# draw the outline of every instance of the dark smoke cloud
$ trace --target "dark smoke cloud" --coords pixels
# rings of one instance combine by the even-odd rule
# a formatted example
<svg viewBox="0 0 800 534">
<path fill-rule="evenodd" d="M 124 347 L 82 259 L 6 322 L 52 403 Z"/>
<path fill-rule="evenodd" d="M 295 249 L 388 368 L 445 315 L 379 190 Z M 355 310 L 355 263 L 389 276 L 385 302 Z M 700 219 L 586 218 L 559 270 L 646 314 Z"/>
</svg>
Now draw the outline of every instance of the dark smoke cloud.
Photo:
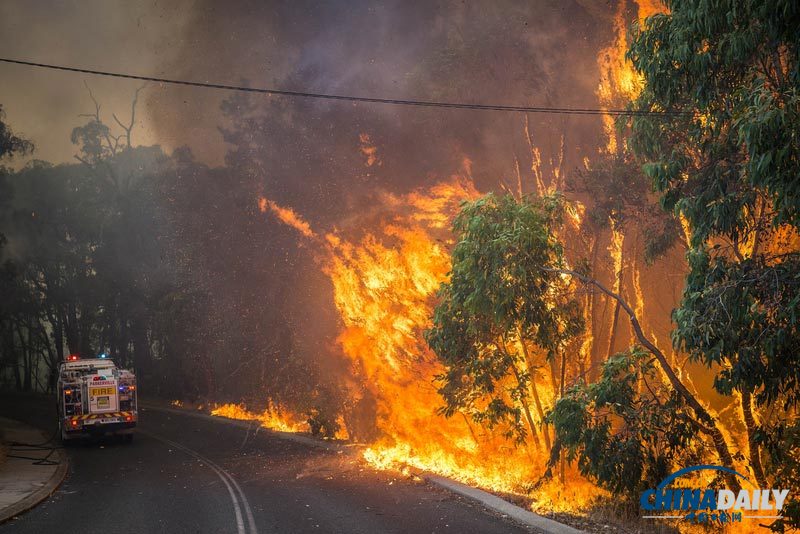
<svg viewBox="0 0 800 534">
<path fill-rule="evenodd" d="M 187 13 L 172 59 L 159 67 L 173 77 L 318 92 L 410 99 L 582 107 L 597 107 L 597 52 L 610 41 L 612 5 L 600 10 L 591 2 L 471 2 L 447 1 L 419 3 L 403 2 L 197 2 Z M 252 195 L 251 210 L 260 194 L 298 211 L 319 232 L 336 227 L 348 233 L 363 231 L 363 217 L 382 191 L 402 193 L 464 172 L 464 157 L 472 161 L 472 175 L 479 190 L 496 190 L 501 180 L 514 185 L 516 156 L 530 188 L 530 151 L 523 131 L 525 118 L 518 114 L 399 107 L 260 96 L 250 97 L 188 88 L 156 87 L 149 90 L 148 107 L 158 138 L 170 146 L 186 143 L 200 160 L 217 164 L 225 160 L 230 180 Z M 296 334 L 298 352 L 336 376 L 347 375 L 345 361 L 323 356 L 336 352 L 337 317 L 332 303 L 332 288 L 315 262 L 313 247 L 265 214 L 261 223 L 272 230 L 259 232 L 253 249 L 241 253 L 262 272 L 223 273 L 216 282 L 218 295 L 242 295 L 232 307 L 247 307 L 241 284 L 247 284 L 256 299 L 280 310 Z M 566 137 L 566 169 L 577 166 L 603 143 L 599 117 L 530 116 L 530 132 L 546 163 L 557 155 L 562 135 Z M 361 135 L 366 133 L 379 158 L 368 167 Z M 234 144 L 223 143 L 219 125 Z M 268 289 L 278 279 L 283 292 Z"/>
<path fill-rule="evenodd" d="M 600 9 L 592 2 L 466 2 L 450 0 L 424 3 L 392 2 L 239 2 L 232 4 L 197 2 L 189 12 L 173 60 L 164 67 L 172 76 L 279 88 L 355 95 L 493 103 L 589 107 L 596 106 L 597 51 L 610 41 L 612 5 Z M 355 192 L 378 187 L 402 192 L 461 170 L 464 156 L 474 162 L 473 174 L 479 189 L 496 189 L 499 179 L 515 182 L 514 157 L 519 159 L 524 172 L 531 165 L 520 114 L 425 109 L 363 104 L 334 103 L 275 97 L 255 97 L 251 102 L 265 119 L 254 124 L 252 139 L 257 152 L 245 155 L 258 160 L 257 179 L 263 181 L 268 193 L 319 220 L 332 223 L 337 219 L 331 209 L 354 208 Z M 183 140 L 202 158 L 219 161 L 227 150 L 215 127 L 224 121 L 219 111 L 221 99 L 228 96 L 218 92 L 169 87 L 151 90 L 149 103 L 159 139 Z M 561 135 L 567 136 L 567 167 L 576 166 L 602 142 L 597 117 L 531 116 L 531 132 L 546 162 L 557 153 Z M 359 150 L 359 134 L 366 133 L 380 153 L 381 167 L 366 168 Z"/>
<path fill-rule="evenodd" d="M 613 5 L 584 1 L 440 1 L 422 2 L 201 1 L 191 2 L 6 2 L 0 5 L 0 47 L 9 57 L 199 81 L 390 98 L 569 107 L 597 107 L 597 52 L 611 40 Z M 314 261 L 313 245 L 298 246 L 297 234 L 254 211 L 259 193 L 295 209 L 320 232 L 336 227 L 346 231 L 360 230 L 358 217 L 385 191 L 404 193 L 463 172 L 468 157 L 476 185 L 482 191 L 497 190 L 501 181 L 514 185 L 516 157 L 530 187 L 530 151 L 523 132 L 524 117 L 518 114 L 341 103 L 262 96 L 247 98 L 220 91 L 150 84 L 143 94 L 137 143 L 162 145 L 168 152 L 186 144 L 201 163 L 227 167 L 210 180 L 219 182 L 221 205 L 237 213 L 238 227 L 219 230 L 220 242 L 248 244 L 223 255 L 209 245 L 209 264 L 223 264 L 212 269 L 214 295 L 247 339 L 272 336 L 265 321 L 247 314 L 268 306 L 293 329 L 300 354 L 333 367 L 340 362 L 318 355 L 335 350 L 337 327 L 330 284 Z M 70 160 L 76 149 L 69 142 L 69 131 L 84 120 L 76 115 L 93 110 L 82 83 L 89 82 L 110 122 L 112 110 L 126 116 L 137 83 L 0 65 L 0 97 L 12 126 L 38 143 L 37 157 L 59 162 Z M 561 136 L 566 137 L 566 169 L 577 166 L 603 143 L 599 117 L 530 116 L 530 132 L 546 163 L 557 154 Z M 375 146 L 378 159 L 370 166 L 362 147 Z M 231 190 L 242 197 L 223 198 Z"/>
</svg>

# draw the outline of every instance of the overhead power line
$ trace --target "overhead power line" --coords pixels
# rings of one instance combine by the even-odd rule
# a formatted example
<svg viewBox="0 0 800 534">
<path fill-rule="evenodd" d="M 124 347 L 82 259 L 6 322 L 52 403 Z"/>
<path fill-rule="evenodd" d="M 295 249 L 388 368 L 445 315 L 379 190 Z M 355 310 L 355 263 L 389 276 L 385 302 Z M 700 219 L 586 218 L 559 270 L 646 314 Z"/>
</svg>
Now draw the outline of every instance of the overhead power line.
<svg viewBox="0 0 800 534">
<path fill-rule="evenodd" d="M 353 102 L 358 102 L 410 106 L 475 110 L 532 113 L 583 115 L 642 116 L 674 115 L 678 112 L 644 111 L 633 111 L 620 109 L 540 107 L 452 102 L 395 99 L 319 93 L 233 85 L 156 77 L 49 64 L 0 57 L 0 62 L 68 72 L 167 84 L 231 91 L 265 94 L 269 95 Z"/>
</svg>

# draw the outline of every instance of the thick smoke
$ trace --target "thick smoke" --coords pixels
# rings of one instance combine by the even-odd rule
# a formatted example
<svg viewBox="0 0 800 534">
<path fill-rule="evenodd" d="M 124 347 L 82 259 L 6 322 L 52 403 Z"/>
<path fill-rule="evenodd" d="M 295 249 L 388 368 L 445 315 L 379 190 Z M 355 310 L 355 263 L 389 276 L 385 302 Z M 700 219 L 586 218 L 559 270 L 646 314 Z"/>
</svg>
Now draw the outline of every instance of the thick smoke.
<svg viewBox="0 0 800 534">
<path fill-rule="evenodd" d="M 179 78 L 205 80 L 341 94 L 486 103 L 596 107 L 597 51 L 610 40 L 612 10 L 602 14 L 571 1 L 536 4 L 527 2 L 469 3 L 445 1 L 414 4 L 403 2 L 368 3 L 252 2 L 223 7 L 213 2 L 199 2 L 190 13 L 175 58 L 164 70 Z M 529 167 L 522 115 L 328 102 L 276 97 L 254 97 L 251 104 L 266 118 L 251 135 L 263 161 L 260 179 L 273 182 L 282 200 L 319 215 L 352 196 L 353 190 L 380 187 L 402 191 L 455 171 L 466 155 L 474 162 L 473 174 L 480 189 L 495 188 L 499 178 L 513 179 L 515 155 L 525 169 Z M 182 138 L 202 157 L 228 149 L 215 129 L 221 121 L 219 92 L 168 87 L 151 90 L 152 117 L 162 138 Z M 599 122 L 595 117 L 531 116 L 531 132 L 546 161 L 555 155 L 562 133 L 568 140 L 568 165 L 575 166 L 602 143 Z M 359 134 L 365 133 L 380 150 L 382 166 L 365 168 L 359 154 Z"/>
<path fill-rule="evenodd" d="M 568 107 L 597 107 L 597 52 L 611 40 L 613 9 L 597 9 L 593 3 L 551 2 L 536 5 L 526 2 L 472 3 L 446 1 L 412 4 L 405 2 L 368 3 L 248 2 L 223 6 L 214 2 L 197 2 L 188 13 L 177 47 L 161 69 L 178 78 L 316 92 L 408 99 Z M 459 174 L 471 179 L 479 191 L 516 189 L 518 167 L 524 176 L 523 185 L 529 193 L 532 158 L 529 140 L 540 149 L 544 173 L 557 165 L 563 139 L 565 170 L 576 167 L 605 144 L 600 118 L 559 115 L 530 115 L 336 102 L 280 97 L 234 95 L 190 88 L 150 87 L 147 111 L 160 139 L 182 139 L 198 159 L 214 164 L 224 159 L 227 180 L 251 196 L 234 200 L 230 209 L 258 211 L 257 200 L 261 195 L 297 211 L 321 231 L 363 232 L 383 193 L 403 194 Z M 321 272 L 312 245 L 299 245 L 296 234 L 268 217 L 261 217 L 256 230 L 239 225 L 231 230 L 237 260 L 212 281 L 219 299 L 231 301 L 228 309 L 246 332 L 255 333 L 251 310 L 261 301 L 283 319 L 295 336 L 294 350 L 336 382 L 347 380 L 348 366 L 345 360 L 331 356 L 340 350 L 335 341 L 341 326 L 334 308 L 330 283 Z M 266 323 L 260 336 L 271 336 Z"/>
</svg>

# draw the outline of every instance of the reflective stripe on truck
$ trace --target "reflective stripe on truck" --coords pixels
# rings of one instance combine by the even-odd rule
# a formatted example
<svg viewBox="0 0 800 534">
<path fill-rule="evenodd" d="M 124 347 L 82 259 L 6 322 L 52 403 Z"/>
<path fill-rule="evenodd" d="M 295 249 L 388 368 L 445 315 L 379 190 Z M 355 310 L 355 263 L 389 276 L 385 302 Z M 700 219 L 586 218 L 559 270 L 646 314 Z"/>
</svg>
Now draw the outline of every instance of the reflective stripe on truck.
<svg viewBox="0 0 800 534">
<path fill-rule="evenodd" d="M 70 420 L 75 422 L 84 421 L 90 421 L 108 419 L 120 419 L 120 422 L 134 422 L 136 419 L 136 415 L 132 412 L 123 411 L 125 412 L 118 412 L 95 414 L 88 414 L 68 417 Z"/>
</svg>

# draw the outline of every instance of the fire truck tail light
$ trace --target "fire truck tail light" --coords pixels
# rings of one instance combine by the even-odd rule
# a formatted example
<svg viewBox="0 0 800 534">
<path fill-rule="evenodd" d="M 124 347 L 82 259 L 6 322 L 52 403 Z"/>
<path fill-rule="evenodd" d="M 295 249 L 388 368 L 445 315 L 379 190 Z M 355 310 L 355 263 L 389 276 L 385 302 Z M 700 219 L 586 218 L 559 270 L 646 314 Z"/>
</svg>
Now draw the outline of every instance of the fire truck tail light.
<svg viewBox="0 0 800 534">
<path fill-rule="evenodd" d="M 80 357 L 76 354 L 70 354 L 68 357 L 68 361 L 77 361 L 79 358 Z"/>
</svg>

